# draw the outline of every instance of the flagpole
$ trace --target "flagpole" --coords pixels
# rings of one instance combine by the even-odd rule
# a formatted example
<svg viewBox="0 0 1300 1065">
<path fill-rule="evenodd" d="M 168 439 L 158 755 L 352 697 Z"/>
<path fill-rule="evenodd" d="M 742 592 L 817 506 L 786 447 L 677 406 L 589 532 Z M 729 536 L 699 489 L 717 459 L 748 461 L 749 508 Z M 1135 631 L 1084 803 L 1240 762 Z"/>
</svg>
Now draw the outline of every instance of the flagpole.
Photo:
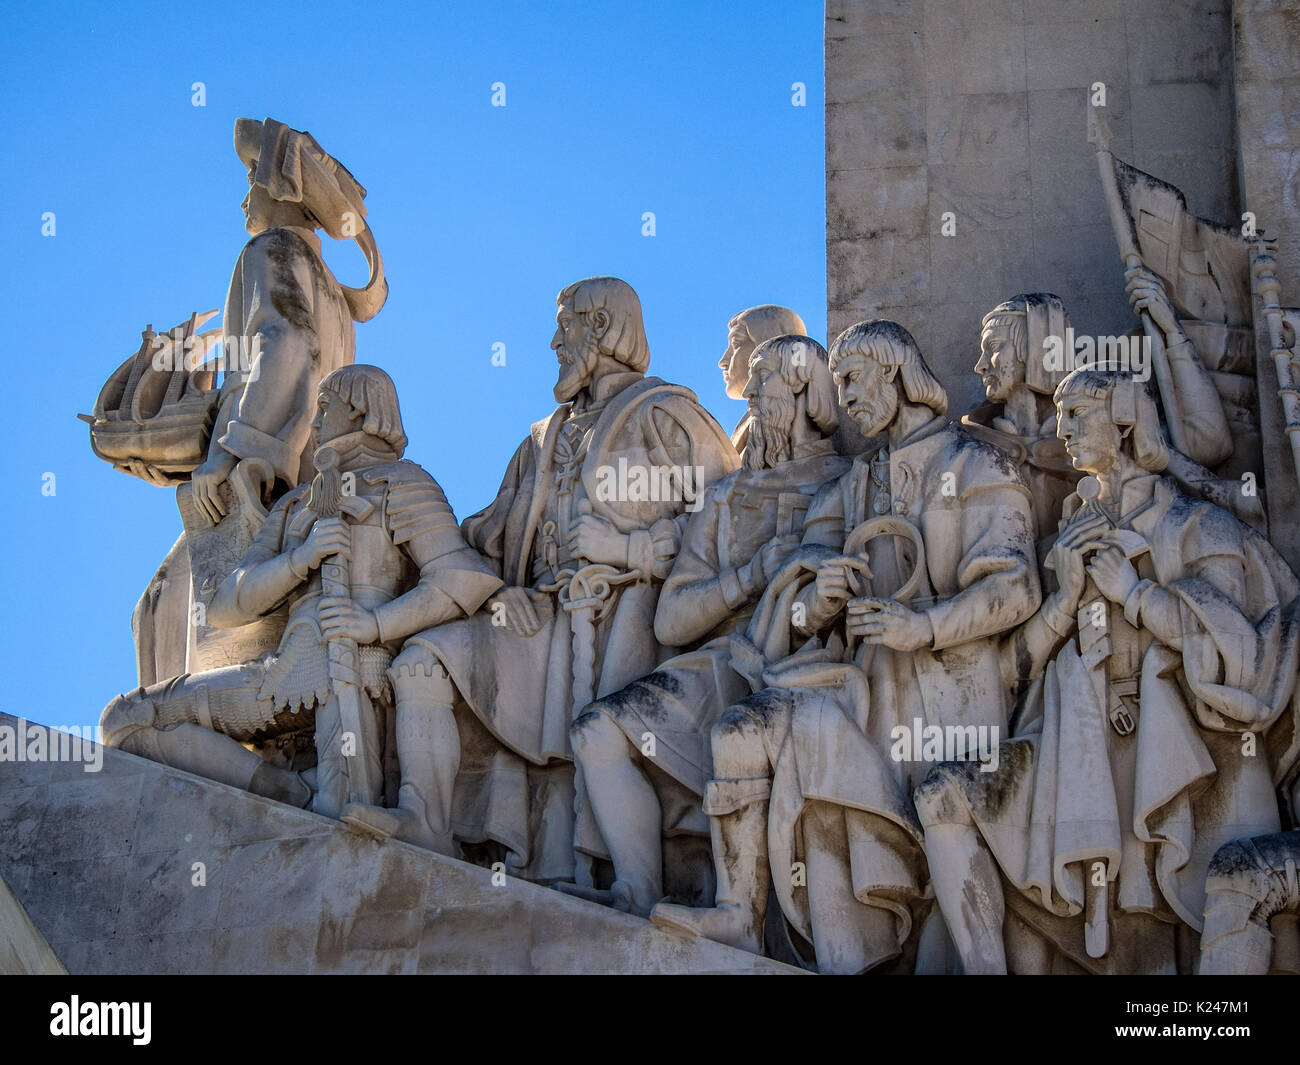
<svg viewBox="0 0 1300 1065">
<path fill-rule="evenodd" d="M 1126 270 L 1142 266 L 1142 259 L 1131 228 L 1131 220 L 1126 211 L 1116 182 L 1114 157 L 1110 149 L 1111 133 L 1103 116 L 1090 103 L 1088 113 L 1088 141 L 1095 146 L 1102 186 L 1118 245 Z M 1171 444 L 1181 453 L 1188 454 L 1163 336 L 1147 310 L 1139 313 L 1145 333 L 1151 343 L 1153 369 L 1166 413 L 1166 423 Z"/>
</svg>

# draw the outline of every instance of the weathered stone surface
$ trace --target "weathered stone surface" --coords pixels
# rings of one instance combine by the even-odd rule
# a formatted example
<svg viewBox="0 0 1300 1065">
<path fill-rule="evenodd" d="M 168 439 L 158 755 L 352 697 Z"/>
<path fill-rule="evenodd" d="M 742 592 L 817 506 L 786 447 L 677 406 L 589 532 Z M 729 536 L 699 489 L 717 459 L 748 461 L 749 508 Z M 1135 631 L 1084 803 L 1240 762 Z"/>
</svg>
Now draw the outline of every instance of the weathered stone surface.
<svg viewBox="0 0 1300 1065">
<path fill-rule="evenodd" d="M 6 882 L 0 877 L 0 975 L 58 975 L 66 971 L 44 937 L 35 926 Z"/>
<path fill-rule="evenodd" d="M 1123 291 L 1123 268 L 1105 215 L 1094 154 L 1086 136 L 1086 106 L 1090 87 L 1103 81 L 1115 152 L 1184 189 L 1193 213 L 1224 219 L 1237 218 L 1236 112 L 1233 95 L 1233 42 L 1229 0 L 1179 4 L 1156 0 L 1071 2 L 980 0 L 839 0 L 826 13 L 828 333 L 868 317 L 893 317 L 915 333 L 960 411 L 978 405 L 980 390 L 970 371 L 980 320 L 957 321 L 957 304 L 989 307 L 1013 290 L 1048 288 L 1068 295 L 1078 332 L 1104 336 L 1126 332 L 1133 322 Z M 1264 132 L 1286 126 L 1285 64 L 1287 23 L 1276 8 L 1238 22 L 1238 56 L 1248 49 L 1262 71 L 1247 83 L 1255 101 L 1242 119 Z M 1245 161 L 1248 179 L 1253 166 L 1261 217 L 1294 210 L 1295 153 L 1271 145 L 1262 131 Z M 955 215 L 955 234 L 940 231 L 943 212 Z M 926 218 L 914 207 L 919 189 L 927 191 Z"/>
<path fill-rule="evenodd" d="M 328 819 L 107 748 L 101 772 L 69 764 L 0 761 L 0 876 L 69 973 L 518 973 L 791 972 L 795 969 L 714 943 L 671 936 L 636 918 L 512 878 L 497 886 L 488 871 L 397 842 L 369 840 Z M 15 920 L 0 895 L 0 930 Z"/>
<path fill-rule="evenodd" d="M 1281 304 L 1300 304 L 1300 238 L 1293 223 L 1300 211 L 1300 10 L 1285 0 L 1238 0 L 1233 7 L 1235 73 L 1244 209 L 1253 211 L 1269 237 L 1277 239 L 1278 277 L 1282 284 Z"/>
</svg>

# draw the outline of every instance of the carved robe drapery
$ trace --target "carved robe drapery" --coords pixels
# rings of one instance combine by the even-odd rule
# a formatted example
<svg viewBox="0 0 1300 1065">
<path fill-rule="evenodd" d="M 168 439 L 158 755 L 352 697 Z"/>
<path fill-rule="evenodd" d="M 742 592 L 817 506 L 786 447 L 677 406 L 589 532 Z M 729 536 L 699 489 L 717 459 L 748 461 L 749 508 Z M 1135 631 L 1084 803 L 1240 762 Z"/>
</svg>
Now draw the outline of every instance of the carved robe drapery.
<svg viewBox="0 0 1300 1065">
<path fill-rule="evenodd" d="M 601 701 L 601 707 L 640 750 L 647 732 L 655 737 L 654 749 L 644 756 L 689 792 L 696 829 L 706 833 L 697 802 L 713 770 L 708 733 L 727 706 L 749 692 L 748 683 L 731 668 L 731 632 L 743 631 L 755 604 L 742 591 L 737 574 L 774 535 L 801 535 L 805 511 L 822 485 L 844 473 L 849 461 L 835 454 L 832 440 L 810 443 L 799 456 L 773 469 L 751 470 L 743 467 L 711 486 L 688 523 L 676 561 L 660 596 L 655 631 L 665 645 L 688 645 L 708 636 L 705 644 L 663 663 L 656 671 Z M 676 829 L 679 818 L 666 808 L 664 830 Z M 607 858 L 603 845 L 589 852 Z"/>
<path fill-rule="evenodd" d="M 241 343 L 259 346 L 249 368 L 227 373 L 222 390 L 222 411 L 230 420 L 214 427 L 214 441 L 239 459 L 263 457 L 279 479 L 292 488 L 311 472 L 310 430 L 319 384 L 329 373 L 354 361 L 355 329 L 343 289 L 320 258 L 318 238 L 308 231 L 285 227 L 267 230 L 248 242 L 234 267 L 225 307 L 224 334 L 228 360 Z"/>
<path fill-rule="evenodd" d="M 735 469 L 739 462 L 725 433 L 686 389 L 629 371 L 601 378 L 592 404 L 578 411 L 566 405 L 535 426 L 513 456 L 494 503 L 462 524 L 467 541 L 497 566 L 506 584 L 528 588 L 542 628 L 534 636 L 520 637 L 494 622 L 490 611 L 413 636 L 439 659 L 460 692 L 462 759 L 453 802 L 453 829 L 464 842 L 494 841 L 508 848 L 513 870 L 539 881 L 574 880 L 573 771 L 569 729 L 575 717 L 573 619 L 558 598 L 573 574 L 587 563 L 567 555 L 571 526 L 587 508 L 630 537 L 627 568 L 611 580 L 604 613 L 593 619 L 592 668 L 594 697 L 606 695 L 649 673 L 671 652 L 654 640 L 653 621 L 659 590 L 678 550 L 686 505 L 685 499 L 611 499 L 600 483 L 624 458 L 629 468 L 698 468 L 697 489 Z"/>
<path fill-rule="evenodd" d="M 969 812 L 1008 881 L 1036 907 L 1059 919 L 1079 916 L 1095 863 L 1105 863 L 1112 901 L 1111 920 L 1143 914 L 1201 929 L 1207 864 L 1217 848 L 1234 838 L 1274 832 L 1280 827 L 1274 788 L 1279 735 L 1284 758 L 1294 759 L 1294 684 L 1300 652 L 1296 578 L 1263 538 L 1218 507 L 1185 495 L 1168 479 L 1150 475 L 1129 480 L 1122 493 L 1119 527 L 1138 533 L 1151 547 L 1135 563 L 1143 582 L 1124 606 L 1106 603 L 1110 656 L 1081 653 L 1077 634 L 1064 641 L 1031 696 L 1022 737 L 1003 748 L 1000 771 L 984 779 L 962 766 L 942 766 L 926 785 L 932 807 L 958 802 Z M 1082 954 L 1082 920 L 1045 926 L 1058 947 L 1087 967 L 1106 970 L 1113 959 L 1090 960 Z M 1123 735 L 1109 722 L 1118 697 L 1129 710 L 1136 728 Z M 1125 954 L 1125 944 L 1112 935 L 1112 954 Z M 1143 966 L 1159 968 L 1162 958 L 1142 957 Z M 1069 515 L 1080 505 L 1076 495 L 1066 504 Z"/>
<path fill-rule="evenodd" d="M 1010 699 L 1002 680 L 996 635 L 1030 617 L 1040 602 L 1030 498 L 1020 474 L 1002 452 L 937 417 L 886 454 L 860 456 L 848 473 L 820 493 L 807 517 L 805 544 L 841 549 L 847 533 L 871 517 L 894 514 L 918 527 L 925 550 L 924 573 L 910 607 L 928 613 L 935 635 L 933 647 L 906 653 L 875 646 L 865 675 L 851 662 L 829 673 L 841 681 L 830 686 L 771 689 L 759 694 L 789 715 L 789 730 L 771 741 L 775 767 L 769 816 L 769 842 L 774 886 L 785 916 L 803 937 L 815 943 L 817 926 L 827 920 L 842 930 L 836 967 L 858 972 L 899 953 L 911 931 L 914 905 L 925 895 L 928 875 L 910 791 L 929 768 L 922 762 L 891 759 L 894 726 L 973 725 L 1006 730 Z M 815 802 L 819 817 L 837 819 L 836 833 L 847 850 L 834 864 L 861 910 L 834 915 L 817 912 L 838 893 L 795 888 L 790 873 L 792 862 L 807 860 L 801 820 Z M 896 538 L 879 538 L 868 545 L 873 594 L 889 595 L 901 585 L 916 561 Z M 894 915 L 882 925 L 880 910 Z"/>
</svg>

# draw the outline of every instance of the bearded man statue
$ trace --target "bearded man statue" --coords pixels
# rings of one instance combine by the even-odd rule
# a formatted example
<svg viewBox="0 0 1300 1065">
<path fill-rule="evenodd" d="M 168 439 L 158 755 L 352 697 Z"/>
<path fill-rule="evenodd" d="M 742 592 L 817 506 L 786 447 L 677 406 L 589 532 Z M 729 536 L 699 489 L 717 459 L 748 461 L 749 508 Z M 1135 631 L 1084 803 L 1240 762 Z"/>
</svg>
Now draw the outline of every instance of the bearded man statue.
<svg viewBox="0 0 1300 1065">
<path fill-rule="evenodd" d="M 585 778 L 591 813 L 599 831 L 583 842 L 590 855 L 613 860 L 615 879 L 610 889 L 597 891 L 568 884 L 560 888 L 644 916 L 663 898 L 668 859 L 661 841 L 679 835 L 707 836 L 708 826 L 699 805 L 712 770 L 708 733 L 726 707 L 748 693 L 748 683 L 731 667 L 733 635 L 744 631 L 765 588 L 800 542 L 805 514 L 819 487 L 846 471 L 850 462 L 833 452 L 839 411 L 824 348 L 808 336 L 781 336 L 755 347 L 743 393 L 749 402 L 748 435 L 741 468 L 711 486 L 687 524 L 680 549 L 660 596 L 655 616 L 655 635 L 664 646 L 702 646 L 662 664 L 651 674 L 587 707 L 572 728 L 573 750 Z"/>
<path fill-rule="evenodd" d="M 573 881 L 585 872 L 575 849 L 575 807 L 585 810 L 581 773 L 575 774 L 568 729 L 583 707 L 650 672 L 671 653 L 654 636 L 653 619 L 661 588 L 678 552 L 688 512 L 706 486 L 735 469 L 739 461 L 725 433 L 689 390 L 645 375 L 650 359 L 639 300 L 630 285 L 614 277 L 594 277 L 568 285 L 557 297 L 555 413 L 534 425 L 513 456 L 494 503 L 463 523 L 464 538 L 487 558 L 506 584 L 484 611 L 468 619 L 429 629 L 412 637 L 394 664 L 401 788 L 397 810 L 358 806 L 343 815 L 358 831 L 399 838 L 444 853 L 455 853 L 458 843 L 501 852 L 510 871 L 540 882 Z"/>
<path fill-rule="evenodd" d="M 723 372 L 726 394 L 731 399 L 745 399 L 745 389 L 749 380 L 749 367 L 754 350 L 760 343 L 784 335 L 803 335 L 807 331 L 801 317 L 791 309 L 777 305 L 766 304 L 752 307 L 733 316 L 728 323 L 728 345 L 718 365 Z M 752 408 L 742 418 L 733 431 L 731 439 L 736 451 L 743 454 L 753 416 Z"/>
</svg>

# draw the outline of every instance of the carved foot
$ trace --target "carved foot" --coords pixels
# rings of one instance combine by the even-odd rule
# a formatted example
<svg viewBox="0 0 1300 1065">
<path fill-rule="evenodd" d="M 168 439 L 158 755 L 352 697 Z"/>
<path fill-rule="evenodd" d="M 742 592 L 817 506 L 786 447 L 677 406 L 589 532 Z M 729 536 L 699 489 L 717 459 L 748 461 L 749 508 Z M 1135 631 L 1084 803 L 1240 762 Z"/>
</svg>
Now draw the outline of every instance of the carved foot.
<svg viewBox="0 0 1300 1065">
<path fill-rule="evenodd" d="M 345 806 L 339 818 L 352 829 L 364 835 L 379 839 L 392 838 L 442 854 L 451 856 L 454 852 L 450 840 L 439 840 L 425 822 L 410 811 L 400 808 L 384 808 L 356 803 Z"/>
<path fill-rule="evenodd" d="M 312 790 L 299 773 L 269 764 L 264 763 L 255 770 L 248 784 L 248 790 L 256 794 L 300 808 L 306 808 L 311 802 L 313 795 Z"/>
<path fill-rule="evenodd" d="M 754 913 L 750 909 L 732 905 L 720 905 L 713 908 L 696 908 L 661 902 L 651 910 L 650 920 L 656 927 L 679 934 L 705 938 L 756 954 L 761 954 L 761 939 Z"/>
<path fill-rule="evenodd" d="M 609 907 L 619 912 L 634 913 L 631 888 L 622 881 L 615 881 L 608 890 L 588 887 L 569 882 L 553 883 L 553 888 L 565 894 Z"/>
</svg>

